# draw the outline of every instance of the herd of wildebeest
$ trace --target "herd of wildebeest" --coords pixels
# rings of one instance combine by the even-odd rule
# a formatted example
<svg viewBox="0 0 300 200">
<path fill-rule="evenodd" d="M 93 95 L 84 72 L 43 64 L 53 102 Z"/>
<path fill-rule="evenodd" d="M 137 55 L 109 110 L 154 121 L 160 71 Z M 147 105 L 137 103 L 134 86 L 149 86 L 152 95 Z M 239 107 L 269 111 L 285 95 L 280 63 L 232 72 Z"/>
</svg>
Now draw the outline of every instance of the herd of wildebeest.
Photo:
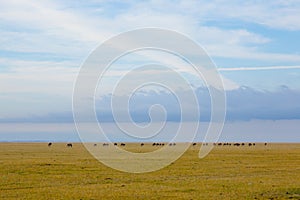
<svg viewBox="0 0 300 200">
<path fill-rule="evenodd" d="M 211 143 L 215 146 L 254 146 L 257 144 L 255 143 Z M 124 143 L 114 143 L 110 145 L 119 146 L 126 146 L 126 144 Z M 163 146 L 166 144 L 164 143 L 152 143 L 152 146 Z M 101 143 L 103 147 L 108 146 L 111 144 L 109 143 Z M 69 147 L 73 147 L 73 144 L 71 143 L 67 143 L 66 146 Z M 169 146 L 176 146 L 176 143 L 168 143 Z M 209 143 L 199 143 L 201 144 L 208 147 Z M 51 147 L 53 143 L 51 142 L 49 142 L 48 145 L 48 147 Z M 140 147 L 141 146 L 147 145 L 144 143 L 140 143 Z M 198 143 L 192 143 L 193 146 L 196 146 Z M 94 146 L 96 147 L 97 145 L 95 142 Z M 268 143 L 264 143 L 265 147 L 267 144 Z"/>
</svg>

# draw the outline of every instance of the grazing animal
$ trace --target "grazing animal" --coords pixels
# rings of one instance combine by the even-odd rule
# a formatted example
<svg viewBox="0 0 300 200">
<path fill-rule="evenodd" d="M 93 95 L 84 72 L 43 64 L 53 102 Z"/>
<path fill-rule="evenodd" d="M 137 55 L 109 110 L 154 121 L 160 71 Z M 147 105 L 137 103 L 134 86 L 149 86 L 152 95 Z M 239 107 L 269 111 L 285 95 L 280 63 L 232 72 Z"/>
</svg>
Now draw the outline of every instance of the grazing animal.
<svg viewBox="0 0 300 200">
<path fill-rule="evenodd" d="M 73 146 L 72 143 L 68 143 L 67 146 L 68 147 L 72 147 Z"/>
<path fill-rule="evenodd" d="M 144 143 L 141 143 L 141 146 L 144 146 Z"/>
<path fill-rule="evenodd" d="M 109 146 L 109 144 L 107 143 L 103 143 L 103 146 Z"/>
<path fill-rule="evenodd" d="M 155 146 L 156 144 L 157 143 L 153 143 L 152 146 Z"/>
<path fill-rule="evenodd" d="M 114 143 L 114 146 L 117 146 L 117 143 Z"/>
<path fill-rule="evenodd" d="M 193 143 L 193 146 L 197 145 L 195 144 L 197 143 Z"/>
<path fill-rule="evenodd" d="M 255 146 L 255 143 L 253 143 L 253 146 Z"/>
<path fill-rule="evenodd" d="M 97 145 L 98 144 L 94 144 L 95 148 Z"/>
<path fill-rule="evenodd" d="M 52 143 L 50 141 L 48 144 L 48 147 L 51 147 L 52 145 Z"/>
<path fill-rule="evenodd" d="M 250 146 L 252 146 L 252 143 L 247 144 Z"/>
<path fill-rule="evenodd" d="M 242 147 L 243 146 L 246 144 L 242 143 Z"/>
<path fill-rule="evenodd" d="M 121 143 L 121 146 L 125 146 L 125 143 Z"/>
<path fill-rule="evenodd" d="M 265 147 L 267 144 L 268 143 L 264 143 Z"/>
<path fill-rule="evenodd" d="M 234 143 L 234 146 L 240 146 L 240 143 Z"/>
</svg>

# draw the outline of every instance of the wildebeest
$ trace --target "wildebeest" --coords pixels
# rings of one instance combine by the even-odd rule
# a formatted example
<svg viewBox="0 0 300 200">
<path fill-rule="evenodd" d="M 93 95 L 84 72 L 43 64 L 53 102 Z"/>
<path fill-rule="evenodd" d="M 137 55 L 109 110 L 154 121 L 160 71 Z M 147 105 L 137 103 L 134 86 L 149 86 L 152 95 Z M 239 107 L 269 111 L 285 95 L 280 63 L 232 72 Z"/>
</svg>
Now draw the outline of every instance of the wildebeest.
<svg viewBox="0 0 300 200">
<path fill-rule="evenodd" d="M 264 143 L 265 147 L 267 144 L 268 143 Z"/>
<path fill-rule="evenodd" d="M 240 143 L 234 143 L 234 146 L 240 146 Z"/>
<path fill-rule="evenodd" d="M 103 146 L 109 146 L 109 144 L 107 143 L 103 143 Z"/>
<path fill-rule="evenodd" d="M 68 147 L 72 147 L 73 146 L 72 143 L 68 143 L 67 146 Z"/>
<path fill-rule="evenodd" d="M 252 143 L 247 144 L 250 146 L 252 146 Z"/>
<path fill-rule="evenodd" d="M 141 146 L 144 146 L 144 143 L 141 143 Z"/>
<path fill-rule="evenodd" d="M 48 147 L 51 147 L 52 145 L 52 143 L 50 141 L 48 144 Z"/>
<path fill-rule="evenodd" d="M 194 146 L 198 143 L 193 143 L 193 147 Z"/>
<path fill-rule="evenodd" d="M 244 143 L 240 144 L 243 146 L 246 144 Z"/>
<path fill-rule="evenodd" d="M 114 143 L 114 146 L 117 146 L 117 143 Z"/>
<path fill-rule="evenodd" d="M 97 146 L 97 144 L 94 144 L 94 146 Z"/>
<path fill-rule="evenodd" d="M 125 146 L 125 143 L 121 143 L 121 146 Z"/>
</svg>

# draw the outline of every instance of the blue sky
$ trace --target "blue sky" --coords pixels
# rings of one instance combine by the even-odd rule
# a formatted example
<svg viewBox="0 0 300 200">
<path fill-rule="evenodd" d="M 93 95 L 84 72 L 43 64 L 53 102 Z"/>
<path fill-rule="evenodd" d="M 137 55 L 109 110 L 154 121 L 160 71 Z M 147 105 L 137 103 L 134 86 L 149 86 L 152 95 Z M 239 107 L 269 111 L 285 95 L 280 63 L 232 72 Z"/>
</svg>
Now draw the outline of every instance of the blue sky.
<svg viewBox="0 0 300 200">
<path fill-rule="evenodd" d="M 112 36 L 128 30 L 146 27 L 153 27 L 164 28 L 177 31 L 186 35 L 202 45 L 215 63 L 224 80 L 228 101 L 228 111 L 227 120 L 250 120 L 254 119 L 275 120 L 300 119 L 300 43 L 300 1 L 212 1 L 95 1 L 72 1 L 68 0 L 56 1 L 17 1 L 13 0 L 0 2 L 0 122 L 72 122 L 72 97 L 73 85 L 81 65 L 93 49 Z M 151 99 L 163 103 L 167 97 L 159 93 L 149 93 L 146 100 L 134 102 L 138 104 L 147 106 L 132 111 L 133 117 L 148 121 L 144 113 Z M 108 116 L 104 121 L 109 119 L 110 112 L 108 108 L 104 113 L 102 107 L 108 102 L 103 102 L 99 96 L 99 115 Z M 201 90 L 201 82 L 186 71 L 186 75 L 195 85 L 195 90 Z M 118 77 L 118 66 L 115 73 L 107 77 L 107 86 Z M 209 111 L 204 110 L 203 119 L 209 118 Z M 176 119 L 176 112 L 169 118 Z M 210 104 L 203 99 L 204 105 Z M 171 111 L 173 105 L 169 105 Z"/>
</svg>

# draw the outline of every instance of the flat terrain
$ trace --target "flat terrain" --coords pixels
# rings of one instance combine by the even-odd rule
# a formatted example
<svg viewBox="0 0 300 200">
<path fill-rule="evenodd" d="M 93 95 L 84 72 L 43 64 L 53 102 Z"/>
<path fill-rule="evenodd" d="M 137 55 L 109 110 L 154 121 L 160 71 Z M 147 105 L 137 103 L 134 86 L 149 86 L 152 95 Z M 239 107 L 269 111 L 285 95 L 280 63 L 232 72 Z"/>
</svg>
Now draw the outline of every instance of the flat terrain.
<svg viewBox="0 0 300 200">
<path fill-rule="evenodd" d="M 163 169 L 155 172 L 140 174 L 123 173 L 107 167 L 93 158 L 81 144 L 73 144 L 73 148 L 67 148 L 66 144 L 55 143 L 49 148 L 46 143 L 0 143 L 0 199 L 163 199 L 287 199 L 300 199 L 300 144 L 269 144 L 265 147 L 262 143 L 255 146 L 216 146 L 210 154 L 203 159 L 198 159 L 199 144 L 190 148 L 180 159 Z M 127 144 L 125 148 L 134 152 L 149 151 L 155 148 L 150 143 L 142 147 L 138 144 Z M 96 148 L 106 148 L 99 144 Z"/>
</svg>

